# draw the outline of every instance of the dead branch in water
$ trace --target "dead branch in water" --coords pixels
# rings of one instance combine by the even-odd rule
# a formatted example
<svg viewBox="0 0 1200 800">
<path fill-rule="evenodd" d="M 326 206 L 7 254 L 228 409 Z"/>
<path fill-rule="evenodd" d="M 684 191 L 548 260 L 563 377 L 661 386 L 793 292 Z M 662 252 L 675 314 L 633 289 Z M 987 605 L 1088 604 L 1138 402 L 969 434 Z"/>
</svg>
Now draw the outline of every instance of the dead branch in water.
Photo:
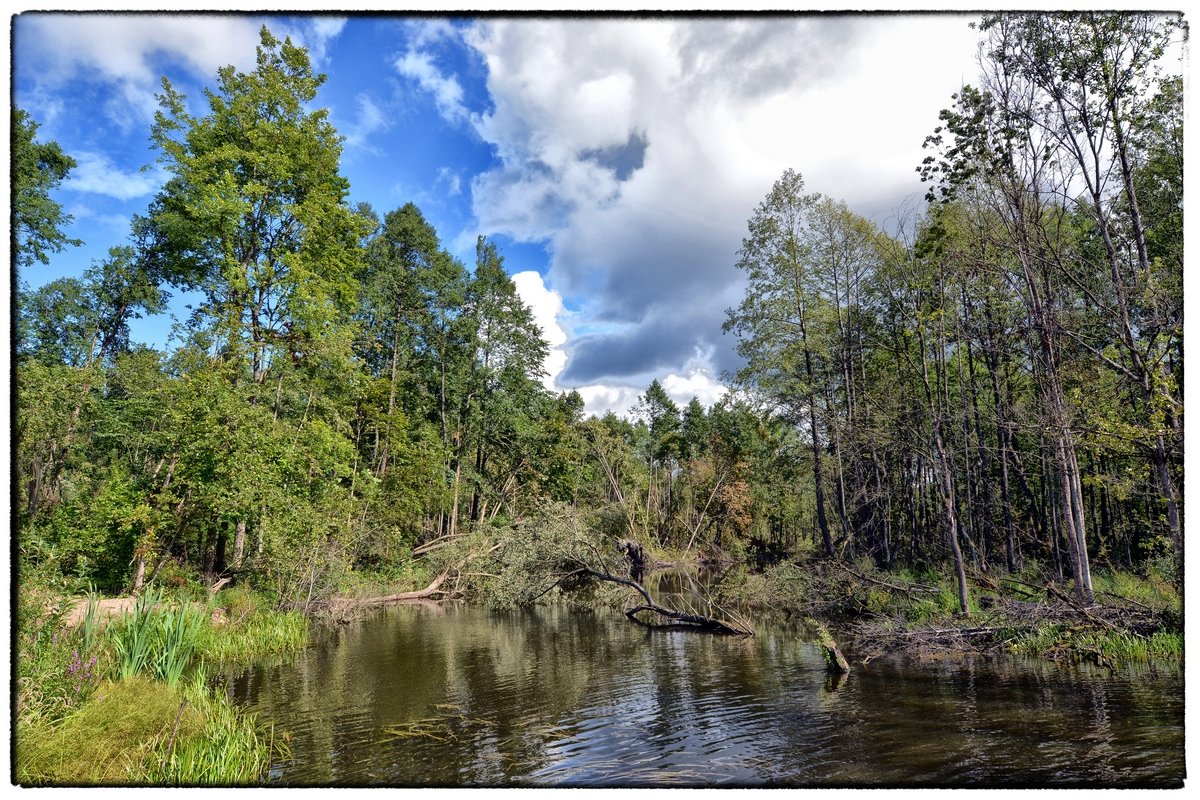
<svg viewBox="0 0 1200 800">
<path fill-rule="evenodd" d="M 584 567 L 582 567 L 559 578 L 555 585 L 571 577 L 583 575 L 600 580 L 625 586 L 634 590 L 642 596 L 644 602 L 625 610 L 625 616 L 635 623 L 649 627 L 674 627 L 728 635 L 747 636 L 753 635 L 753 631 L 746 627 L 742 627 L 707 616 L 682 612 L 661 605 L 655 601 L 646 588 L 634 580 Z M 669 621 L 666 625 L 649 623 L 637 616 L 640 612 L 649 612 Z"/>
</svg>

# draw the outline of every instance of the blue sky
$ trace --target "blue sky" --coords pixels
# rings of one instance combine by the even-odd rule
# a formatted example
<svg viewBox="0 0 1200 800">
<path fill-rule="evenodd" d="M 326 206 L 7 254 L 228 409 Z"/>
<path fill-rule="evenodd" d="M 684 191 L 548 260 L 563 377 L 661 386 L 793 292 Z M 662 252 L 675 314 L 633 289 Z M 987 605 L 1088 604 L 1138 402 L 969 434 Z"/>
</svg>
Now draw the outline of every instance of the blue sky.
<svg viewBox="0 0 1200 800">
<path fill-rule="evenodd" d="M 147 141 L 160 79 L 165 74 L 201 113 L 203 89 L 226 63 L 250 70 L 261 24 L 306 46 L 328 80 L 317 99 L 346 140 L 342 165 L 354 202 L 367 201 L 381 214 L 412 201 L 420 207 L 450 250 L 471 266 L 479 233 L 496 240 L 524 298 L 533 307 L 553 348 L 548 367 L 556 389 L 579 388 L 592 412 L 625 411 L 655 377 L 683 404 L 694 394 L 710 404 L 724 391 L 720 374 L 737 367 L 733 341 L 720 333 L 725 309 L 740 303 L 744 284 L 735 264 L 747 218 L 786 167 L 803 173 L 808 188 L 846 201 L 852 209 L 887 227 L 903 207 L 919 204 L 921 143 L 960 84 L 975 81 L 974 34 L 963 15 L 648 18 L 309 16 L 90 14 L 26 14 L 13 18 L 13 101 L 40 123 L 39 139 L 54 139 L 80 163 L 56 197 L 76 219 L 69 233 L 86 241 L 20 276 L 31 287 L 81 270 L 126 240 L 130 215 L 144 212 L 163 178 Z M 171 321 L 167 317 L 140 322 L 134 336 L 161 346 Z"/>
</svg>

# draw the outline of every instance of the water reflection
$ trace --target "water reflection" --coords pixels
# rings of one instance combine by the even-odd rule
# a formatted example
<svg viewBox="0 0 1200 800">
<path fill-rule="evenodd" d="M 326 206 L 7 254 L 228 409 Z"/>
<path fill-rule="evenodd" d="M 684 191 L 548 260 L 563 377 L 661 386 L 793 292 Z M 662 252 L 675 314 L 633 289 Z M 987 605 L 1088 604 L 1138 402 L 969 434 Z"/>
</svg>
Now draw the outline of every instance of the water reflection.
<svg viewBox="0 0 1200 800">
<path fill-rule="evenodd" d="M 647 630 L 627 623 L 618 612 L 581 612 L 556 606 L 506 615 L 475 608 L 398 607 L 325 633 L 314 645 L 290 663 L 260 666 L 223 677 L 231 696 L 255 709 L 289 740 L 291 757 L 273 768 L 278 781 L 293 785 L 769 785 L 784 786 L 911 785 L 1177 785 L 1184 775 L 1182 675 L 1163 670 L 1120 674 L 1043 663 L 969 658 L 874 660 L 839 681 L 826 674 L 822 653 L 795 627 L 762 627 L 750 639 Z"/>
</svg>

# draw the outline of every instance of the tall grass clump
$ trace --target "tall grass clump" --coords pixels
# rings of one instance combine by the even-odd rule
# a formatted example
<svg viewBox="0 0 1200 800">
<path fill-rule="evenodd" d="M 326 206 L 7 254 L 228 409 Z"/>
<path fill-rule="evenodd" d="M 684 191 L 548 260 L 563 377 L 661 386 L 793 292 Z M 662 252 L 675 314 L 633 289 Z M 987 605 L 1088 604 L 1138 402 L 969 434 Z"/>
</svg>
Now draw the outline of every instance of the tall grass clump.
<svg viewBox="0 0 1200 800">
<path fill-rule="evenodd" d="M 154 610 L 160 598 L 160 593 L 151 587 L 138 597 L 132 615 L 126 615 L 121 626 L 116 629 L 112 636 L 112 642 L 119 659 L 119 674 L 124 681 L 146 670 L 151 655 L 152 639 L 155 633 Z"/>
<path fill-rule="evenodd" d="M 209 692 L 203 670 L 197 670 L 184 692 L 187 700 L 204 719 L 204 728 L 197 734 L 159 740 L 152 763 L 147 772 L 147 781 L 160 785 L 188 786 L 193 785 L 247 785 L 261 782 L 269 768 L 274 742 L 271 734 L 262 735 L 256 728 L 252 717 L 239 713 L 226 696 Z"/>
<path fill-rule="evenodd" d="M 157 654 L 153 664 L 154 673 L 172 687 L 177 685 L 183 672 L 193 655 L 204 621 L 204 616 L 185 603 L 176 610 L 168 610 L 161 613 L 158 628 Z"/>
</svg>

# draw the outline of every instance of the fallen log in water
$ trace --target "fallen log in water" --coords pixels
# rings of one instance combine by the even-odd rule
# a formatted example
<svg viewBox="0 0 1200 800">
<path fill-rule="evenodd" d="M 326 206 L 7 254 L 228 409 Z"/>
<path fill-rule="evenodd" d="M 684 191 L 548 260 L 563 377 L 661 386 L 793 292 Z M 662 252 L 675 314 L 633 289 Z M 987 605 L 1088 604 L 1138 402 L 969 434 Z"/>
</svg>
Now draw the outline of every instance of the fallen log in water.
<svg viewBox="0 0 1200 800">
<path fill-rule="evenodd" d="M 754 633 L 749 627 L 735 624 L 707 616 L 678 611 L 661 605 L 656 602 L 645 587 L 631 579 L 586 567 L 582 567 L 563 576 L 555 583 L 560 583 L 572 577 L 584 575 L 600 580 L 626 586 L 638 592 L 644 600 L 642 604 L 629 608 L 624 612 L 627 618 L 636 623 L 648 627 L 685 629 L 736 636 L 750 636 Z M 669 621 L 665 624 L 651 624 L 636 616 L 643 612 L 649 612 Z"/>
</svg>

